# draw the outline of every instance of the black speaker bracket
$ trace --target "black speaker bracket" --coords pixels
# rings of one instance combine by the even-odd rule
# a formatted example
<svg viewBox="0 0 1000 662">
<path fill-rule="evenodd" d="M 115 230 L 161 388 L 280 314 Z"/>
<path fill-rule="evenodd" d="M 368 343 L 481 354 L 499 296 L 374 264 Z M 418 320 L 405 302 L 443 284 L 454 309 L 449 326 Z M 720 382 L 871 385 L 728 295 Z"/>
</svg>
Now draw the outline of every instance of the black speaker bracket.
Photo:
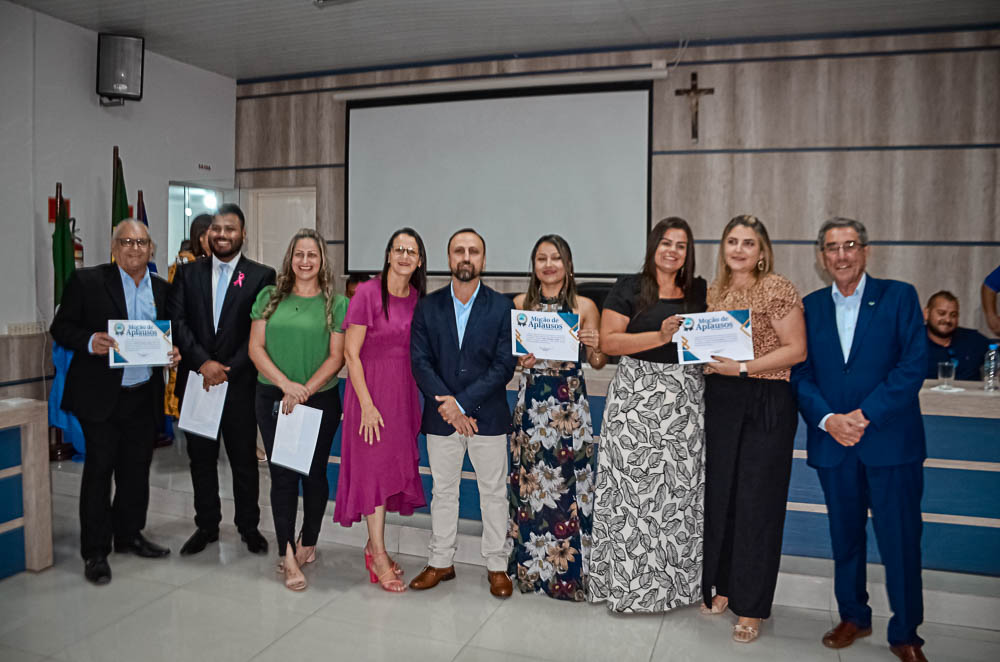
<svg viewBox="0 0 1000 662">
<path fill-rule="evenodd" d="M 125 100 L 121 98 L 111 98 L 103 96 L 100 96 L 100 105 L 103 107 L 109 107 L 122 106 L 125 104 Z"/>
</svg>

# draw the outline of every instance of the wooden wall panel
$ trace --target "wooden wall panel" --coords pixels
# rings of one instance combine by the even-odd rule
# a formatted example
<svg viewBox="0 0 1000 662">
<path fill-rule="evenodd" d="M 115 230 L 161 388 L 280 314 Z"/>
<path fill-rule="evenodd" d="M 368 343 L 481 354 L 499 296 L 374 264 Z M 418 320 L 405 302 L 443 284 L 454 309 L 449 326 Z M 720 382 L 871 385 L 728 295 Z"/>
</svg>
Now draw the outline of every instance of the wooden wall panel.
<svg viewBox="0 0 1000 662">
<path fill-rule="evenodd" d="M 940 241 L 1000 241 L 1000 197 L 998 191 L 1000 149 L 967 150 L 878 151 L 656 155 L 653 159 L 653 220 L 674 214 L 688 219 L 699 239 L 716 239 L 727 221 L 737 214 L 752 213 L 764 221 L 773 239 L 811 239 L 822 220 L 836 214 L 865 221 L 873 240 Z"/>
<path fill-rule="evenodd" d="M 333 100 L 333 93 L 316 93 L 250 98 L 237 102 L 236 168 L 268 168 L 272 167 L 341 164 L 344 160 L 344 142 L 346 125 L 345 104 Z"/>
<path fill-rule="evenodd" d="M 918 55 L 757 62 L 677 67 L 668 79 L 655 83 L 654 119 L 654 150 L 778 148 L 799 147 L 932 145 L 1000 142 L 1000 50 Z M 714 88 L 714 94 L 701 96 L 699 142 L 692 143 L 688 98 L 675 96 L 675 90 L 690 87 L 690 72 L 697 72 L 699 88 Z"/>
<path fill-rule="evenodd" d="M 676 214 L 691 220 L 699 239 L 711 242 L 732 214 L 750 212 L 762 217 L 775 239 L 811 241 L 822 219 L 837 213 L 865 220 L 874 240 L 924 242 L 920 245 L 875 246 L 871 273 L 913 281 L 923 297 L 944 286 L 962 298 L 962 324 L 985 328 L 978 312 L 978 283 L 1000 260 L 1000 239 L 1000 167 L 997 149 L 964 148 L 971 143 L 1000 144 L 1000 29 L 964 32 L 658 48 L 410 67 L 238 85 L 237 98 L 237 183 L 241 188 L 315 185 L 317 189 L 317 227 L 332 241 L 344 238 L 344 169 L 300 167 L 344 162 L 345 104 L 333 101 L 333 90 L 398 83 L 604 67 L 683 64 L 654 86 L 653 150 L 665 151 L 722 150 L 705 154 L 656 154 L 652 161 L 652 218 Z M 782 244 L 777 247 L 779 267 L 807 292 L 824 283 L 811 244 Z M 715 94 L 701 100 L 700 143 L 691 143 L 689 106 L 673 90 L 687 86 L 692 71 L 698 71 L 700 87 L 715 87 Z M 717 245 L 703 242 L 697 248 L 700 271 L 710 278 Z M 487 280 L 503 291 L 522 291 L 524 279 Z M 334 243 L 329 249 L 335 270 L 342 271 L 343 247 Z M 956 149 L 904 150 L 899 146 L 950 145 Z M 976 245 L 934 245 L 955 240 L 980 243 Z M 636 246 L 637 265 L 644 247 Z"/>
</svg>

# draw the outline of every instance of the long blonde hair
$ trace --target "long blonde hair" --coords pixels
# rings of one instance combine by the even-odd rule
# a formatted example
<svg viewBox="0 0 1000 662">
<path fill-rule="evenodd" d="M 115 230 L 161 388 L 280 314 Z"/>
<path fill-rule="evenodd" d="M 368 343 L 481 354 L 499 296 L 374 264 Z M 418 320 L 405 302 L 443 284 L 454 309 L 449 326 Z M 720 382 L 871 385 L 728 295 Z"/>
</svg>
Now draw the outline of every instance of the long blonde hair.
<svg viewBox="0 0 1000 662">
<path fill-rule="evenodd" d="M 292 237 L 283 259 L 281 270 L 277 277 L 276 286 L 272 293 L 269 301 L 262 312 L 262 318 L 268 320 L 281 302 L 291 294 L 295 283 L 295 276 L 292 266 L 292 259 L 297 242 L 302 239 L 312 239 L 316 244 L 321 258 L 321 262 L 318 274 L 318 283 L 326 301 L 325 307 L 327 327 L 332 329 L 333 323 L 333 306 L 335 297 L 332 275 L 328 260 L 325 241 L 321 234 L 310 228 L 302 228 Z"/>
<path fill-rule="evenodd" d="M 773 272 L 774 258 L 772 246 L 765 226 L 757 217 L 750 215 L 740 215 L 731 219 L 724 229 L 719 247 L 716 277 L 712 285 L 713 289 L 720 293 L 727 290 L 733 273 L 725 261 L 725 243 L 730 233 L 738 226 L 748 227 L 754 232 L 761 246 L 761 255 L 754 272 L 757 283 L 765 276 Z"/>
</svg>

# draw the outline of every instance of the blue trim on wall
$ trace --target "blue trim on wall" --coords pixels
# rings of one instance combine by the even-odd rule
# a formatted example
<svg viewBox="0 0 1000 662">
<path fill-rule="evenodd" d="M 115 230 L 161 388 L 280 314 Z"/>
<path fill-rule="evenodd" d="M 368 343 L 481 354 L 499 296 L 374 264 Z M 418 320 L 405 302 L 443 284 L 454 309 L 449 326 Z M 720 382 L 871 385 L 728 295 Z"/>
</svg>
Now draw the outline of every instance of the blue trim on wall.
<svg viewBox="0 0 1000 662">
<path fill-rule="evenodd" d="M 34 383 L 44 381 L 52 381 L 55 377 L 55 373 L 50 375 L 14 380 L 6 382 L 0 382 L 0 388 Z"/>
<path fill-rule="evenodd" d="M 330 163 L 328 164 L 294 165 L 278 166 L 253 167 L 249 168 L 236 168 L 235 173 L 268 171 L 279 171 L 298 170 L 313 169 L 342 168 L 346 165 L 342 163 Z"/>
<path fill-rule="evenodd" d="M 1000 149 L 1000 143 L 966 143 L 962 144 L 923 144 L 901 145 L 866 145 L 844 146 L 808 147 L 741 148 L 655 150 L 651 153 L 655 156 L 673 155 L 728 154 L 761 154 L 784 153 L 815 153 L 913 151 L 946 150 L 977 150 Z"/>
<path fill-rule="evenodd" d="M 23 571 L 26 567 L 25 550 L 25 538 L 23 526 L 0 534 L 0 579 Z"/>
<path fill-rule="evenodd" d="M 0 523 L 16 519 L 23 516 L 23 506 L 22 475 L 13 475 L 0 480 Z"/>
<path fill-rule="evenodd" d="M 869 245 L 896 246 L 924 246 L 941 247 L 945 246 L 964 247 L 993 247 L 1000 246 L 1000 241 L 963 241 L 941 240 L 870 240 Z M 771 243 L 775 245 L 798 245 L 815 246 L 816 242 L 814 239 L 772 239 Z M 716 239 L 695 239 L 695 244 L 718 244 L 720 240 Z"/>
<path fill-rule="evenodd" d="M 922 545 L 922 568 L 997 576 L 1000 575 L 1000 528 L 974 527 L 925 522 L 923 526 Z M 825 514 L 790 511 L 786 514 L 782 553 L 787 555 L 832 558 L 827 518 Z M 867 559 L 869 563 L 881 563 L 872 526 L 870 520 L 867 529 Z"/>
<path fill-rule="evenodd" d="M 0 430 L 0 469 L 5 469 L 11 467 L 17 466 L 21 464 L 21 436 L 20 427 L 13 427 Z"/>
<path fill-rule="evenodd" d="M 624 51 L 649 50 L 679 47 L 681 43 L 672 41 L 649 44 L 636 44 L 601 47 L 586 49 L 574 49 L 498 54 L 459 58 L 336 69 L 238 79 L 237 85 L 284 81 L 327 76 L 374 72 L 392 69 L 406 69 L 504 60 L 594 54 Z M 1000 24 L 990 23 L 926 28 L 910 28 L 832 33 L 812 33 L 793 35 L 774 35 L 754 37 L 694 40 L 688 43 L 688 47 L 698 47 L 804 41 L 828 39 L 863 38 L 992 30 L 1000 28 Z"/>
</svg>

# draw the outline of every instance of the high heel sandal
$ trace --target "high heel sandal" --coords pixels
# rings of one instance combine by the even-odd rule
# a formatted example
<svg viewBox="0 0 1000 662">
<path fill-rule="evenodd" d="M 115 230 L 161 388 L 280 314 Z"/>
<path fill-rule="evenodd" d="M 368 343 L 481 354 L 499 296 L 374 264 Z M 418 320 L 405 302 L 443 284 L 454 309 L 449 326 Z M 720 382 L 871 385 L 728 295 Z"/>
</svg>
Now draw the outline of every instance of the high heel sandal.
<svg viewBox="0 0 1000 662">
<path fill-rule="evenodd" d="M 316 546 L 314 545 L 310 551 L 308 556 L 302 560 L 300 562 L 296 553 L 296 560 L 300 567 L 313 562 L 316 560 Z M 302 534 L 300 533 L 296 542 L 296 550 L 302 549 Z"/>
<path fill-rule="evenodd" d="M 756 625 L 738 623 L 734 625 L 733 632 L 733 641 L 740 643 L 749 643 L 759 638 L 762 619 L 756 619 Z"/>
<path fill-rule="evenodd" d="M 728 607 L 728 600 L 726 597 L 720 606 L 716 603 L 716 599 L 722 596 L 713 596 L 712 605 L 709 609 L 703 602 L 700 606 L 700 613 L 706 615 L 717 615 L 725 612 Z"/>
<path fill-rule="evenodd" d="M 391 560 L 386 552 L 379 552 L 372 556 L 372 561 L 371 568 L 369 568 L 370 582 L 380 584 L 382 589 L 389 592 L 400 593 L 406 591 L 406 585 L 399 578 L 391 564 Z M 374 566 L 376 558 L 381 559 L 383 556 L 389 566 L 381 575 L 376 575 Z"/>
<path fill-rule="evenodd" d="M 373 557 L 370 551 L 370 540 L 366 542 L 364 549 L 365 566 L 367 570 L 372 571 Z M 402 568 L 390 557 L 390 561 L 394 572 L 399 577 L 403 576 L 404 572 Z"/>
</svg>

